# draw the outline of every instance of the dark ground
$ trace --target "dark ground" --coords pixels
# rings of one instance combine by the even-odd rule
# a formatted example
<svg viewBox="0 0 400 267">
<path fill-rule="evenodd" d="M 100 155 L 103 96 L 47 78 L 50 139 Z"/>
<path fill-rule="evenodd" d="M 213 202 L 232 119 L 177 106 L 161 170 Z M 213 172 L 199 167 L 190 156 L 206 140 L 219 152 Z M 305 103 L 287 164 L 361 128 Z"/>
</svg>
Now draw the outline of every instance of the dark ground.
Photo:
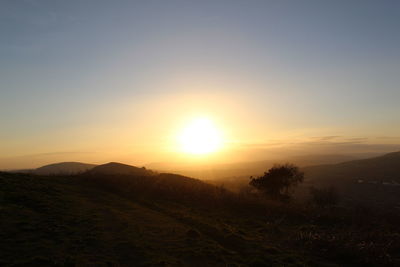
<svg viewBox="0 0 400 267">
<path fill-rule="evenodd" d="M 156 178 L 71 176 L 67 177 L 46 177 L 17 174 L 0 173 L 0 266 L 7 266 L 395 266 L 400 264 L 400 221 L 397 215 L 370 210 L 364 207 L 345 208 L 341 207 L 319 208 L 293 204 L 282 204 L 242 195 L 237 195 L 192 179 L 171 175 L 161 176 Z"/>
</svg>

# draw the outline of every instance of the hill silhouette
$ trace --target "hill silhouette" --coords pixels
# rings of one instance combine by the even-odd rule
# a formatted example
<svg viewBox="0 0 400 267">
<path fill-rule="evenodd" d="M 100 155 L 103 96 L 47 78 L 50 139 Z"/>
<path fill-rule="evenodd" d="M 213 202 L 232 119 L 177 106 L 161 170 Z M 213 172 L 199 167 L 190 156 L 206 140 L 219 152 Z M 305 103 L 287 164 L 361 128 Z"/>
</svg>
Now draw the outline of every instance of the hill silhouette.
<svg viewBox="0 0 400 267">
<path fill-rule="evenodd" d="M 76 162 L 62 162 L 60 163 L 56 163 L 43 166 L 38 168 L 31 171 L 31 173 L 38 175 L 70 175 L 82 173 L 87 171 L 93 168 L 98 165 Z"/>
<path fill-rule="evenodd" d="M 340 193 L 342 201 L 357 203 L 364 205 L 378 207 L 384 209 L 400 209 L 400 152 L 394 152 L 377 157 L 367 159 L 350 161 L 337 164 L 313 166 L 303 168 L 305 175 L 305 183 L 299 188 L 298 193 L 300 195 L 308 192 L 307 187 L 327 188 L 332 187 Z"/>
<path fill-rule="evenodd" d="M 181 174 L 187 176 L 209 180 L 223 180 L 229 177 L 233 177 L 238 178 L 243 176 L 247 182 L 249 176 L 259 175 L 278 162 L 289 162 L 295 164 L 300 167 L 304 167 L 313 165 L 332 164 L 371 157 L 368 154 L 342 155 L 340 154 L 312 154 L 308 155 L 283 157 L 282 155 L 272 159 L 264 160 L 228 163 L 208 164 L 193 165 L 191 164 L 182 164 L 182 162 L 162 162 L 147 164 L 146 167 L 162 172 L 172 172 Z"/>
<path fill-rule="evenodd" d="M 260 263 L 264 262 L 279 266 L 289 262 L 300 266 L 303 261 L 301 257 L 270 245 L 266 246 L 251 240 L 253 234 L 239 231 L 238 226 L 229 226 L 230 215 L 221 215 L 221 212 L 229 212 L 230 208 L 238 209 L 237 204 L 231 207 L 223 205 L 231 194 L 224 195 L 220 189 L 195 179 L 173 174 L 159 174 L 151 176 L 100 174 L 89 172 L 81 175 L 64 177 L 60 176 L 46 177 L 18 174 L 0 173 L 0 187 L 2 211 L 0 219 L 1 232 L 0 247 L 2 254 L 0 265 L 25 266 L 109 266 L 223 266 L 230 264 Z M 243 248 L 255 246 L 260 257 L 253 259 L 254 250 L 247 252 Z M 242 220 L 237 216 L 238 222 Z"/>
<path fill-rule="evenodd" d="M 86 173 L 92 175 L 124 175 L 143 176 L 148 176 L 153 174 L 153 172 L 143 167 L 141 168 L 125 164 L 114 162 L 110 162 L 110 163 L 99 165 L 87 171 Z"/>
<path fill-rule="evenodd" d="M 306 180 L 317 183 L 329 183 L 340 184 L 353 183 L 359 180 L 367 182 L 386 182 L 388 183 L 393 182 L 400 183 L 400 152 L 393 152 L 381 156 L 367 159 L 350 161 L 335 164 L 312 166 L 303 168 L 306 174 Z"/>
<path fill-rule="evenodd" d="M 289 205 L 269 201 L 252 194 L 236 194 L 193 178 L 169 173 L 158 173 L 128 165 L 117 163 L 107 163 L 75 176 L 43 176 L 24 174 L 0 173 L 0 236 L 1 266 L 345 266 L 388 266 L 400 263 L 397 251 L 400 247 L 399 218 L 381 212 L 377 214 L 343 207 L 336 209 L 318 209 L 294 203 Z M 370 245 L 359 247 L 368 241 Z M 386 241 L 390 235 L 391 242 Z"/>
</svg>

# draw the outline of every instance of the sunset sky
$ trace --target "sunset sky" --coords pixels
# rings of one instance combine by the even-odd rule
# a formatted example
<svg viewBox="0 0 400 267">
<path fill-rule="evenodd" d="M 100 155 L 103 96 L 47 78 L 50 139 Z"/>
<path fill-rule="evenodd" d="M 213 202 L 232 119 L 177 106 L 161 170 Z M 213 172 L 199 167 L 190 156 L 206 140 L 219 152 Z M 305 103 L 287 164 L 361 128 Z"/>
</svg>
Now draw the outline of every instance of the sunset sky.
<svg viewBox="0 0 400 267">
<path fill-rule="evenodd" d="M 4 0 L 0 5 L 0 169 L 29 168 L 60 161 L 80 161 L 94 163 L 117 161 L 138 165 L 154 162 L 187 160 L 192 157 L 201 157 L 211 162 L 250 161 L 290 154 L 321 154 L 383 152 L 400 150 L 400 1 L 233 1 L 97 1 L 48 1 L 32 0 L 20 1 Z M 205 118 L 211 122 L 222 143 L 215 152 L 202 155 L 193 155 L 182 150 L 179 139 L 191 123 L 198 118 Z"/>
</svg>

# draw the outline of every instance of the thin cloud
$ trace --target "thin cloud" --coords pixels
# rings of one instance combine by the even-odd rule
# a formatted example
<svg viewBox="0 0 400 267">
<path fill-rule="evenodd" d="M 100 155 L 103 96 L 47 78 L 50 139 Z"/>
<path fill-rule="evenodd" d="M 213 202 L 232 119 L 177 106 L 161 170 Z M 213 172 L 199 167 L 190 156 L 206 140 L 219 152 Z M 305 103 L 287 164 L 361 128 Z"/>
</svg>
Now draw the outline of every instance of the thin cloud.
<svg viewBox="0 0 400 267">
<path fill-rule="evenodd" d="M 337 135 L 333 135 L 331 136 L 324 136 L 312 137 L 310 138 L 315 139 L 321 141 L 328 141 L 340 138 L 342 137 Z"/>
</svg>

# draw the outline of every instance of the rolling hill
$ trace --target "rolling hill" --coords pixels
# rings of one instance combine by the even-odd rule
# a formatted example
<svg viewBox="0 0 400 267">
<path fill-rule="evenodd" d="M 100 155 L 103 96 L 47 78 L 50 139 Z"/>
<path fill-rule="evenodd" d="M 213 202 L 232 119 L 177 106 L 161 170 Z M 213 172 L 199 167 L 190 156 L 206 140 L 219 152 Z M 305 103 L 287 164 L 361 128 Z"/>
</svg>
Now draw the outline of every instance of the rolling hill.
<svg viewBox="0 0 400 267">
<path fill-rule="evenodd" d="M 92 175 L 124 175 L 143 176 L 148 176 L 153 174 L 153 172 L 143 167 L 141 168 L 125 164 L 114 162 L 110 162 L 110 163 L 99 165 L 87 171 L 86 173 Z"/>
<path fill-rule="evenodd" d="M 118 163 L 110 163 L 98 166 L 80 175 L 58 176 L 42 176 L 26 174 L 0 173 L 0 252 L 0 266 L 339 266 L 394 265 L 400 262 L 397 252 L 400 245 L 397 217 L 390 217 L 378 228 L 374 227 L 382 215 L 365 218 L 364 213 L 343 209 L 308 209 L 304 206 L 288 205 L 266 201 L 256 196 L 235 194 L 223 189 L 189 177 L 168 173 L 156 173 L 144 169 Z M 370 245 L 366 247 L 358 246 L 368 241 Z M 386 242 L 389 235 L 392 242 Z"/>
<path fill-rule="evenodd" d="M 31 173 L 38 175 L 72 175 L 82 173 L 87 171 L 95 167 L 97 165 L 84 163 L 76 162 L 62 162 L 60 163 L 56 163 L 43 166 L 38 168 L 31 171 Z"/>
<path fill-rule="evenodd" d="M 360 180 L 367 182 L 373 182 L 400 183 L 400 152 L 393 152 L 377 157 L 367 159 L 350 161 L 335 164 L 312 166 L 303 168 L 308 182 L 316 183 L 345 184 L 358 182 Z"/>
<path fill-rule="evenodd" d="M 212 266 L 270 264 L 278 266 L 286 265 L 301 266 L 304 260 L 302 256 L 296 254 L 257 240 L 259 234 L 250 228 L 254 225 L 264 225 L 263 220 L 255 219 L 249 224 L 247 219 L 225 214 L 228 210 L 223 207 L 217 188 L 194 179 L 172 174 L 161 174 L 147 177 L 131 175 L 108 174 L 87 174 L 66 177 L 58 176 L 46 177 L 18 174 L 0 173 L 0 202 L 2 211 L 0 215 L 0 247 L 2 254 L 0 261 L 0 266 Z M 239 226 L 243 220 L 247 226 Z M 231 222 L 237 219 L 239 224 Z M 260 255 L 254 258 L 254 253 Z"/>
<path fill-rule="evenodd" d="M 395 152 L 376 157 L 367 159 L 344 162 L 337 164 L 313 166 L 303 168 L 305 175 L 305 181 L 297 190 L 297 195 L 300 197 L 307 194 L 310 187 L 324 188 L 333 187 L 339 194 L 342 203 L 349 203 L 365 205 L 382 209 L 400 209 L 400 152 Z"/>
</svg>

